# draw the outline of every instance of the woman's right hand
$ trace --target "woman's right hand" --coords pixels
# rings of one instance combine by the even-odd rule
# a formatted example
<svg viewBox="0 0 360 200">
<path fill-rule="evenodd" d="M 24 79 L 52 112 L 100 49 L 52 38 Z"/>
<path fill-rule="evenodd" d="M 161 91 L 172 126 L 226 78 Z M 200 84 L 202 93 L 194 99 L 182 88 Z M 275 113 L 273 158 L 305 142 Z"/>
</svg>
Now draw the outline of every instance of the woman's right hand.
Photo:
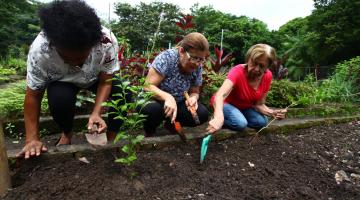
<svg viewBox="0 0 360 200">
<path fill-rule="evenodd" d="M 41 152 L 46 152 L 47 150 L 47 149 L 43 143 L 41 141 L 37 140 L 31 140 L 33 141 L 26 142 L 25 146 L 23 148 L 16 156 L 17 157 L 23 157 L 26 159 L 31 158 L 29 157 L 40 156 Z"/>
<path fill-rule="evenodd" d="M 165 100 L 164 105 L 164 112 L 166 117 L 170 117 L 171 119 L 171 123 L 174 123 L 176 119 L 177 113 L 177 105 L 175 100 L 173 96 L 169 95 Z"/>
<path fill-rule="evenodd" d="M 277 119 L 278 120 L 284 119 L 286 117 L 287 109 L 279 109 L 277 110 L 273 110 L 272 113 L 273 118 Z"/>
<path fill-rule="evenodd" d="M 207 132 L 212 134 L 213 133 L 221 129 L 223 125 L 224 121 L 224 116 L 214 116 L 214 118 L 209 121 L 209 124 L 206 130 L 207 130 Z"/>
</svg>

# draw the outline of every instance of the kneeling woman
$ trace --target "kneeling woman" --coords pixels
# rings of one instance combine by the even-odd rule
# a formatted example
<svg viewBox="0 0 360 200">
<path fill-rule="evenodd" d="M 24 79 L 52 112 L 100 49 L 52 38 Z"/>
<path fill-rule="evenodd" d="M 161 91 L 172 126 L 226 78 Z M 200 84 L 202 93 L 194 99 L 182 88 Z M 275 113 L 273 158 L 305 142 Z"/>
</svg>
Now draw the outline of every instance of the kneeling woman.
<svg viewBox="0 0 360 200">
<path fill-rule="evenodd" d="M 209 54 L 209 47 L 207 39 L 201 33 L 190 33 L 184 37 L 182 41 L 175 48 L 164 51 L 157 56 L 150 67 L 149 72 L 146 78 L 146 83 L 149 85 L 144 89 L 154 93 L 154 100 L 148 104 L 142 109 L 141 113 L 148 116 L 144 122 L 145 136 L 152 136 L 157 128 L 164 119 L 167 119 L 164 126 L 174 132 L 173 123 L 177 121 L 184 126 L 197 126 L 186 106 L 195 106 L 201 124 L 207 121 L 208 117 L 208 111 L 203 104 L 198 103 L 200 88 L 202 81 L 202 66 L 205 62 Z M 184 95 L 184 91 L 188 91 L 190 98 L 185 100 Z"/>
<path fill-rule="evenodd" d="M 276 53 L 274 48 L 266 44 L 256 44 L 249 49 L 246 55 L 246 64 L 240 64 L 232 68 L 229 72 L 227 78 L 212 99 L 212 102 L 214 106 L 214 118 L 209 123 L 207 130 L 212 133 L 220 129 L 223 125 L 232 130 L 241 131 L 247 127 L 259 129 L 267 125 L 267 116 L 271 116 L 277 119 L 285 118 L 286 110 L 277 110 L 271 109 L 265 105 L 267 93 L 269 91 L 272 79 L 272 74 L 268 69 L 273 63 L 276 58 Z"/>
</svg>

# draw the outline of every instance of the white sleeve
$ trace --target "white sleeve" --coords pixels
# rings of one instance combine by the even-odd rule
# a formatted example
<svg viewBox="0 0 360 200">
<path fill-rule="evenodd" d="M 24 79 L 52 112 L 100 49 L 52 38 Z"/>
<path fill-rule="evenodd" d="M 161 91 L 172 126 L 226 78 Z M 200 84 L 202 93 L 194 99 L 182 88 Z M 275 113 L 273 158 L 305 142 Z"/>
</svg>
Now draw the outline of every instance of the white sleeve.
<svg viewBox="0 0 360 200">
<path fill-rule="evenodd" d="M 119 70 L 118 53 L 118 43 L 116 38 L 114 34 L 108 30 L 105 30 L 110 32 L 103 37 L 108 37 L 106 38 L 101 42 L 103 47 L 104 52 L 102 60 L 100 64 L 100 71 L 104 72 L 108 74 L 113 74 L 114 72 Z"/>
<path fill-rule="evenodd" d="M 41 90 L 45 88 L 47 83 L 46 72 L 42 67 L 42 63 L 43 63 L 41 58 L 42 54 L 32 48 L 34 48 L 33 44 L 29 52 L 27 60 L 27 75 L 26 79 L 27 85 L 30 89 L 35 90 Z"/>
</svg>

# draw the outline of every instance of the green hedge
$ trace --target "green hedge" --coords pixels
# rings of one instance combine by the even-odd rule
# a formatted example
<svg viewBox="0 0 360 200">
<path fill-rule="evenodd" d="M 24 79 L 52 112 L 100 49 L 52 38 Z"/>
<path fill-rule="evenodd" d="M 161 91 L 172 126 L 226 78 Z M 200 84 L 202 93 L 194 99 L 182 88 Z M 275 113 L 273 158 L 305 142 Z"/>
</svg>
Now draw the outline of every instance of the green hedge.
<svg viewBox="0 0 360 200">
<path fill-rule="evenodd" d="M 6 88 L 0 89 L 0 114 L 1 118 L 6 119 L 14 119 L 18 118 L 23 117 L 24 109 L 23 110 L 24 100 L 25 96 L 26 84 L 25 80 L 23 80 L 18 82 L 9 84 Z M 48 109 L 47 98 L 45 97 L 44 96 L 41 107 L 42 109 L 42 113 L 46 113 Z"/>
</svg>

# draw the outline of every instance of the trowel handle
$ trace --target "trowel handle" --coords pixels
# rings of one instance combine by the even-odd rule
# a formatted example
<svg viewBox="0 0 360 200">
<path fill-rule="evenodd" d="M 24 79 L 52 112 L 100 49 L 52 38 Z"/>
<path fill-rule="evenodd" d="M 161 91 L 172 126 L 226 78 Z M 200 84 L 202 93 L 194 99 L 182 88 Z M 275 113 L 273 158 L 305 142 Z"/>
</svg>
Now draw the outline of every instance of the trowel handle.
<svg viewBox="0 0 360 200">
<path fill-rule="evenodd" d="M 89 131 L 89 133 L 93 134 L 96 133 L 97 135 L 98 131 L 98 126 L 95 122 L 92 127 Z"/>
</svg>

